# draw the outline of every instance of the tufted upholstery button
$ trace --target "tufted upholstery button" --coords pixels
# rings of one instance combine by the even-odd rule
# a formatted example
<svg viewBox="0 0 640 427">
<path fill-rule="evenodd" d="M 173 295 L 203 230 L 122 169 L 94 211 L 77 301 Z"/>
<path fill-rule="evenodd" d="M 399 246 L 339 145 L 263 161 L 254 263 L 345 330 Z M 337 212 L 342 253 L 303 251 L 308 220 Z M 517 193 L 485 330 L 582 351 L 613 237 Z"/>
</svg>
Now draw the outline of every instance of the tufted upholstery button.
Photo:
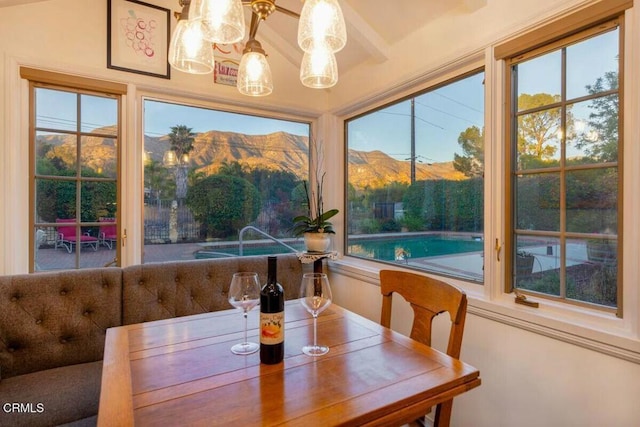
<svg viewBox="0 0 640 427">
<path fill-rule="evenodd" d="M 158 303 L 162 303 L 162 299 L 160 298 L 158 298 Z"/>
<path fill-rule="evenodd" d="M 38 325 L 42 324 L 42 319 L 37 319 L 35 323 Z"/>
<path fill-rule="evenodd" d="M 141 279 L 138 283 L 139 285 L 143 285 L 144 281 L 142 280 Z"/>
<path fill-rule="evenodd" d="M 67 339 L 65 338 L 60 338 L 59 342 L 62 344 L 66 344 L 67 343 Z"/>
<path fill-rule="evenodd" d="M 85 316 L 85 317 L 90 315 L 92 313 L 88 310 L 87 310 L 83 312 L 83 316 Z"/>
<path fill-rule="evenodd" d="M 18 299 L 18 297 L 16 296 L 12 296 L 14 297 L 11 297 L 10 301 L 12 302 L 16 302 Z"/>
<path fill-rule="evenodd" d="M 15 348 L 13 347 L 8 347 L 7 350 L 10 354 L 11 353 L 15 352 Z"/>
<path fill-rule="evenodd" d="M 65 290 L 61 290 L 60 293 L 60 295 L 64 296 L 67 295 L 67 291 Z"/>
<path fill-rule="evenodd" d="M 207 274 L 207 276 L 206 276 L 208 280 L 211 280 L 212 277 L 211 274 Z"/>
<path fill-rule="evenodd" d="M 175 281 L 176 283 L 180 281 L 181 280 L 177 277 L 176 276 Z"/>
</svg>

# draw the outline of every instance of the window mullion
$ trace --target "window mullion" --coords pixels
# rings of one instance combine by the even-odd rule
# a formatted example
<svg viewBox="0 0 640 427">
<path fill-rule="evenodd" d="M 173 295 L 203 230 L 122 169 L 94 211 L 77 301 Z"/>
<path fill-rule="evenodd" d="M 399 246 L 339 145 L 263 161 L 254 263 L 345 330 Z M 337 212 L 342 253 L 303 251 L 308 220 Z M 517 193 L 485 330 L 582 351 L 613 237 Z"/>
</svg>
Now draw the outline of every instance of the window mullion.
<svg viewBox="0 0 640 427">
<path fill-rule="evenodd" d="M 560 160 L 560 241 L 562 250 L 560 252 L 560 298 L 567 299 L 567 270 L 566 266 L 567 256 L 567 241 L 566 237 L 567 225 L 566 209 L 567 205 L 566 200 L 567 185 L 566 178 L 566 149 L 567 127 L 567 53 L 566 47 L 561 49 L 561 128 L 560 149 L 561 151 Z"/>
</svg>

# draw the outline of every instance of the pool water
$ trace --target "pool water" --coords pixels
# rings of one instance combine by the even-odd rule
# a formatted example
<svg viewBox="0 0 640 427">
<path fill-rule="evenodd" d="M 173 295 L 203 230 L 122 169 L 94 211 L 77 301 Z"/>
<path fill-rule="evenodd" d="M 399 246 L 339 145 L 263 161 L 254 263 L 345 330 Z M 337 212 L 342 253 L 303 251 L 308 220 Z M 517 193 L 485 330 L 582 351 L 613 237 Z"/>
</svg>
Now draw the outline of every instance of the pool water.
<svg viewBox="0 0 640 427">
<path fill-rule="evenodd" d="M 407 237 L 396 236 L 375 238 L 349 239 L 347 254 L 355 256 L 386 261 L 392 261 L 474 252 L 479 252 L 483 250 L 483 242 L 481 238 L 468 236 L 453 236 L 437 235 L 427 235 Z M 247 245 L 243 246 L 243 256 L 291 253 L 288 248 L 275 244 Z M 238 256 L 239 250 L 237 246 L 229 247 L 205 249 L 199 251 L 195 254 L 195 258 L 218 258 L 228 256 Z M 304 250 L 304 242 L 287 243 L 300 250 Z"/>
<path fill-rule="evenodd" d="M 451 237 L 440 235 L 424 235 L 412 237 L 381 238 L 357 240 L 350 239 L 347 254 L 360 257 L 388 261 L 394 261 L 415 258 L 421 258 L 483 251 L 483 242 L 481 238 L 461 236 Z"/>
</svg>

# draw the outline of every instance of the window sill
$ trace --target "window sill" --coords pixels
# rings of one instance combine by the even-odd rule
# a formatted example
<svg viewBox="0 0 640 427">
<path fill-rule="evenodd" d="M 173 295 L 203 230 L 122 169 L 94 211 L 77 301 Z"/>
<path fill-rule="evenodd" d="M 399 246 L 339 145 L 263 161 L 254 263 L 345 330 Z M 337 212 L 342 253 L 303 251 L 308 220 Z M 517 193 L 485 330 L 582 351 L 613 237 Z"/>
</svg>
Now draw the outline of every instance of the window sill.
<svg viewBox="0 0 640 427">
<path fill-rule="evenodd" d="M 635 363 L 640 363 L 640 339 L 632 334 L 628 323 L 612 314 L 564 304 L 540 298 L 529 297 L 529 299 L 540 303 L 539 308 L 532 308 L 515 303 L 513 294 L 504 294 L 491 300 L 487 297 L 483 286 L 444 277 L 444 280 L 464 289 L 469 299 L 468 312 L 471 314 L 592 350 Z M 402 269 L 401 266 L 390 267 L 371 261 L 348 257 L 328 263 L 331 272 L 353 278 L 357 280 L 379 286 L 379 270 L 387 268 Z"/>
</svg>

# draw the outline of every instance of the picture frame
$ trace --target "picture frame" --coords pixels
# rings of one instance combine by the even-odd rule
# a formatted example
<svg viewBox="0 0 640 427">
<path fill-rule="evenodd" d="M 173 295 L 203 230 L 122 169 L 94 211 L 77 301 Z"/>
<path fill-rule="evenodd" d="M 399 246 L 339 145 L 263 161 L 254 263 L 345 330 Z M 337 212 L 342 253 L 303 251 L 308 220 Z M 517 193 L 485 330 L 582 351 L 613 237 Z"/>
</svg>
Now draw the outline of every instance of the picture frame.
<svg viewBox="0 0 640 427">
<path fill-rule="evenodd" d="M 168 61 L 168 49 L 170 38 L 170 10 L 137 0 L 107 0 L 107 68 L 141 74 L 161 78 L 170 79 L 170 65 Z"/>
</svg>

